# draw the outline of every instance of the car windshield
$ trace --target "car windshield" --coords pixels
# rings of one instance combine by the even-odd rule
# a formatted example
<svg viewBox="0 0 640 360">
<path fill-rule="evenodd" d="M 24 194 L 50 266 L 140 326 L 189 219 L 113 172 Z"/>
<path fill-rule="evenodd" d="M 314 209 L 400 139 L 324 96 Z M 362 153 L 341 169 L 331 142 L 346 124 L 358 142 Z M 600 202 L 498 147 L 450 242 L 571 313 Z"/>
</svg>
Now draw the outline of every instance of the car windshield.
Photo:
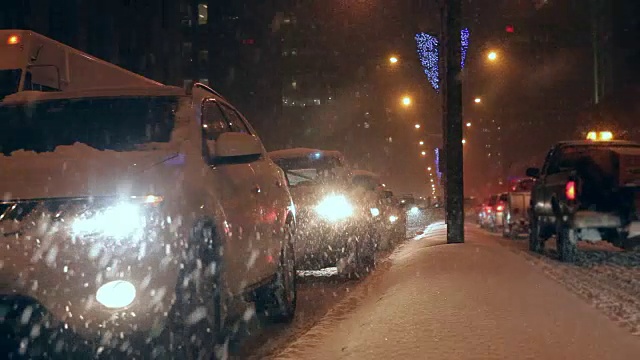
<svg viewBox="0 0 640 360">
<path fill-rule="evenodd" d="M 317 159 L 313 157 L 306 157 L 306 158 L 280 159 L 275 162 L 284 170 L 289 186 L 314 185 L 323 183 L 339 181 L 341 177 L 345 173 L 344 169 L 340 164 L 340 159 L 330 157 Z"/>
<path fill-rule="evenodd" d="M 169 142 L 174 123 L 174 117 L 178 100 L 174 97 L 135 97 L 133 98 L 105 98 L 50 100 L 27 105 L 14 105 L 0 106 L 0 122 L 3 128 L 0 132 L 0 151 L 6 156 L 17 150 L 41 152 L 49 152 L 60 146 L 82 143 L 101 150 L 129 151 L 149 143 L 165 143 Z"/>
</svg>

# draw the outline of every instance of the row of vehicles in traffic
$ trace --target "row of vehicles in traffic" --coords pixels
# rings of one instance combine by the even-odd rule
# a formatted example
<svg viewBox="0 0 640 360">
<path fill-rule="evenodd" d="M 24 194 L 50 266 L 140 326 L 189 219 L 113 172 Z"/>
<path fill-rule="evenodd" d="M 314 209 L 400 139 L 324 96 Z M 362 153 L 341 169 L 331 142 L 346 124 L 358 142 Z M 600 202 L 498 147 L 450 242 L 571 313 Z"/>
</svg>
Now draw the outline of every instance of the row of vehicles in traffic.
<svg viewBox="0 0 640 360">
<path fill-rule="evenodd" d="M 32 32 L 1 30 L 0 35 L 0 75 L 2 92 L 0 102 L 0 236 L 3 250 L 0 254 L 0 325 L 3 329 L 2 349 L 15 349 L 14 356 L 67 358 L 80 351 L 91 356 L 114 354 L 140 358 L 213 358 L 222 354 L 234 321 L 245 319 L 252 307 L 259 317 L 274 321 L 290 321 L 296 314 L 296 270 L 335 266 L 347 276 L 363 276 L 375 266 L 375 252 L 404 235 L 405 212 L 375 174 L 350 169 L 340 152 L 311 149 L 291 149 L 268 153 L 250 123 L 223 96 L 202 83 L 188 90 L 156 83 Z"/>
<path fill-rule="evenodd" d="M 635 249 L 640 243 L 640 143 L 612 140 L 609 132 L 605 132 L 604 136 L 590 133 L 587 140 L 559 142 L 546 155 L 542 168 L 529 168 L 526 173 L 527 178 L 520 182 L 509 192 L 494 195 L 483 204 L 478 212 L 478 224 L 493 231 L 501 231 L 506 236 L 513 236 L 523 232 L 529 235 L 529 247 L 531 251 L 542 252 L 548 239 L 555 236 L 558 256 L 561 261 L 574 262 L 578 257 L 578 242 L 595 243 L 605 241 L 625 250 Z"/>
</svg>

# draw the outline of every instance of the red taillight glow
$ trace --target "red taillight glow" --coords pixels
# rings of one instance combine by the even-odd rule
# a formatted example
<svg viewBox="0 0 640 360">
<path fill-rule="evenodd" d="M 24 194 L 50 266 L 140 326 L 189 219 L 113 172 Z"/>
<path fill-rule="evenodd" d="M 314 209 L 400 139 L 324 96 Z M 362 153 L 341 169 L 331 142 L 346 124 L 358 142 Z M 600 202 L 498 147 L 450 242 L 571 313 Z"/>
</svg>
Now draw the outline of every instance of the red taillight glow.
<svg viewBox="0 0 640 360">
<path fill-rule="evenodd" d="M 576 181 L 570 181 L 566 183 L 565 188 L 565 195 L 568 200 L 574 200 L 576 199 L 575 182 Z"/>
<path fill-rule="evenodd" d="M 498 205 L 496 210 L 499 212 L 502 212 L 504 210 L 504 206 L 500 205 Z"/>
</svg>

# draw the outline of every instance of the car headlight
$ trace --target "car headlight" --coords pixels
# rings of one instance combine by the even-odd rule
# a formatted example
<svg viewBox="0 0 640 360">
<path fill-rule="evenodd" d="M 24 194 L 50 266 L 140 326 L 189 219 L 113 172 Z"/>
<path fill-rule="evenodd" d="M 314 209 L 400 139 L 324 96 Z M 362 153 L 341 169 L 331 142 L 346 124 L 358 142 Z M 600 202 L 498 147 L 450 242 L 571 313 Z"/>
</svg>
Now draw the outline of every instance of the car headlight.
<svg viewBox="0 0 640 360">
<path fill-rule="evenodd" d="M 394 215 L 390 215 L 392 216 L 389 216 L 389 222 L 391 223 L 395 223 L 398 219 L 398 217 Z"/>
<path fill-rule="evenodd" d="M 353 215 L 354 209 L 352 205 L 344 195 L 339 195 L 333 194 L 326 197 L 319 203 L 315 206 L 315 210 L 318 215 L 327 220 L 333 222 L 345 219 Z"/>
<path fill-rule="evenodd" d="M 81 236 L 100 235 L 108 238 L 123 239 L 127 238 L 140 239 L 147 224 L 147 215 L 144 208 L 145 205 L 158 203 L 162 201 L 162 197 L 152 196 L 142 197 L 142 201 L 135 197 L 132 197 L 131 201 L 124 201 L 108 207 L 89 213 L 82 214 L 73 221 L 71 227 L 73 234 L 77 236 Z"/>
<path fill-rule="evenodd" d="M 373 217 L 376 217 L 380 215 L 380 210 L 377 208 L 372 208 L 371 207 L 370 212 Z"/>
<path fill-rule="evenodd" d="M 124 308 L 132 303 L 136 296 L 136 288 L 132 283 L 122 280 L 115 280 L 107 283 L 99 287 L 96 293 L 96 300 L 101 304 L 107 308 L 112 309 Z"/>
</svg>

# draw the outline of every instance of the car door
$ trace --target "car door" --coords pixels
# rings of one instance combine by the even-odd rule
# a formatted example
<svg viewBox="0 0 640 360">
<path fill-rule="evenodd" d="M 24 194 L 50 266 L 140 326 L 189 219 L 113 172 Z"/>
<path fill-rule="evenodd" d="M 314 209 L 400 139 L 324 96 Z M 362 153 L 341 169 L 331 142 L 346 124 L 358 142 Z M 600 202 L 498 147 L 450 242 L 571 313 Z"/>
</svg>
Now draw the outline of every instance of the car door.
<svg viewBox="0 0 640 360">
<path fill-rule="evenodd" d="M 261 260 L 254 250 L 260 246 L 256 244 L 256 228 L 257 218 L 256 209 L 258 204 L 255 183 L 255 175 L 250 163 L 244 159 L 233 160 L 218 164 L 208 159 L 213 180 L 219 184 L 218 188 L 210 187 L 211 191 L 218 191 L 210 195 L 219 197 L 225 215 L 230 234 L 225 240 L 224 266 L 230 285 L 241 290 L 245 287 L 259 282 L 261 278 L 259 269 Z M 219 136 L 223 133 L 237 131 L 230 124 L 222 112 L 215 98 L 204 99 L 202 106 L 203 146 L 203 157 L 207 154 L 214 145 Z"/>
<path fill-rule="evenodd" d="M 286 192 L 285 183 L 280 169 L 270 159 L 264 150 L 263 156 L 251 160 L 249 164 L 254 174 L 254 187 L 258 190 L 256 194 L 256 213 L 257 219 L 256 230 L 259 235 L 254 245 L 254 250 L 260 252 L 259 256 L 266 261 L 260 262 L 255 269 L 260 275 L 264 279 L 274 274 L 277 268 L 281 246 L 279 233 L 283 223 L 283 210 L 288 206 L 284 202 Z M 220 105 L 233 131 L 243 132 L 257 136 L 244 117 L 236 110 L 227 104 L 221 103 Z"/>
</svg>

